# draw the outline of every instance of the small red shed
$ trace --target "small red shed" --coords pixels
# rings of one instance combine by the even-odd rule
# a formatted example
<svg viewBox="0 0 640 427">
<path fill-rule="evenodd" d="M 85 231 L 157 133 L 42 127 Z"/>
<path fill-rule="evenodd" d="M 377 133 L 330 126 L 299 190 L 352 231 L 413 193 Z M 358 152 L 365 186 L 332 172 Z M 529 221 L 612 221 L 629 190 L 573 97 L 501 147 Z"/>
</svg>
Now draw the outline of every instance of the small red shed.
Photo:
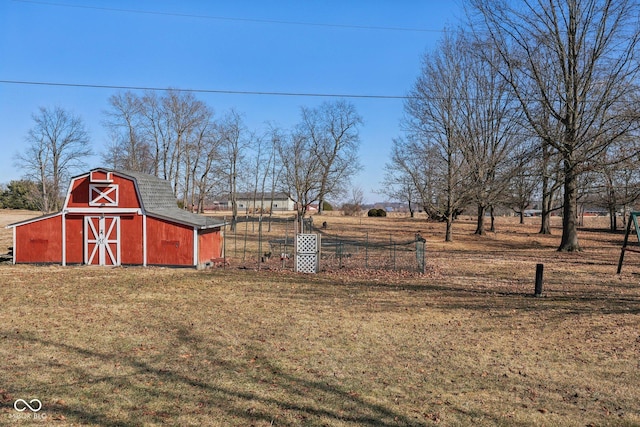
<svg viewBox="0 0 640 427">
<path fill-rule="evenodd" d="M 100 265 L 144 265 L 198 266 L 223 257 L 223 222 L 212 218 L 187 212 L 178 207 L 169 182 L 148 174 L 98 168 L 72 178 L 61 212 L 11 224 L 6 228 L 13 228 L 13 263 L 48 263 Z"/>
</svg>

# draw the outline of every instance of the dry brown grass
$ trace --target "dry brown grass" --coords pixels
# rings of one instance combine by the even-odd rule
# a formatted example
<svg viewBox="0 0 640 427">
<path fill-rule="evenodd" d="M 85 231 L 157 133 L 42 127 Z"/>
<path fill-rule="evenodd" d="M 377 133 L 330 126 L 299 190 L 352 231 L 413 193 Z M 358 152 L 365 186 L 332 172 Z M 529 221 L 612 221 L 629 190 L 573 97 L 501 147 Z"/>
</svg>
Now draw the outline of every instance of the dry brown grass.
<svg viewBox="0 0 640 427">
<path fill-rule="evenodd" d="M 7 225 L 32 218 L 39 216 L 41 213 L 24 210 L 16 210 L 0 209 L 0 254 L 6 254 L 8 248 L 12 246 L 12 231 L 5 229 Z"/>
<path fill-rule="evenodd" d="M 442 224 L 401 218 L 368 219 L 329 217 L 330 228 L 346 233 L 402 233 L 411 236 L 419 230 L 428 240 L 429 273 L 422 277 L 408 277 L 392 272 L 350 271 L 307 276 L 284 272 L 220 269 L 202 272 L 187 269 L 0 266 L 0 361 L 0 425 L 93 425 L 116 426 L 159 425 L 358 425 L 381 426 L 424 425 L 640 425 L 640 255 L 628 254 L 622 275 L 614 275 L 623 235 L 594 230 L 602 224 L 588 223 L 580 235 L 585 251 L 576 255 L 555 252 L 560 235 L 540 236 L 533 218 L 524 226 L 499 218 L 497 234 L 474 237 L 472 221 L 456 223 L 453 244 L 444 244 Z M 18 418 L 12 404 L 17 398 L 42 400 L 44 419 Z M 532 298 L 535 264 L 545 264 L 544 297 Z"/>
</svg>

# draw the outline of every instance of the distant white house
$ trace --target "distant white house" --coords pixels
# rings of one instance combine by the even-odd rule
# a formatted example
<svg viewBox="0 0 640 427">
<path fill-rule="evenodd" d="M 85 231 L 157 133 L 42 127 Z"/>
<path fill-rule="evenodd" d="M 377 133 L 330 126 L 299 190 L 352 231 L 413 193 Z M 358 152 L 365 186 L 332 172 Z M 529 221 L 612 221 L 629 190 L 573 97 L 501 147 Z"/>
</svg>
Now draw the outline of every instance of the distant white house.
<svg viewBox="0 0 640 427">
<path fill-rule="evenodd" d="M 236 193 L 236 200 L 238 211 L 245 211 L 254 212 L 262 210 L 262 212 L 277 211 L 295 211 L 295 202 L 286 194 L 282 192 L 277 192 L 272 195 L 270 192 L 266 193 L 258 193 L 248 192 L 246 193 Z M 220 201 L 221 208 L 223 209 L 232 210 L 232 202 L 228 197 Z"/>
</svg>

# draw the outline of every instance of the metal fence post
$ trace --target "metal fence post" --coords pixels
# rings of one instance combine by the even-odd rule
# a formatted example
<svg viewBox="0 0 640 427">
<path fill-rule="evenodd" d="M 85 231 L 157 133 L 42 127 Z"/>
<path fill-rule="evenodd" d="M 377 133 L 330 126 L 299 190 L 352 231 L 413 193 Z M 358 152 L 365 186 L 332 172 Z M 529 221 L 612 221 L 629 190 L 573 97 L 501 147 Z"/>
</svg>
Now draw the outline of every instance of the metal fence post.
<svg viewBox="0 0 640 427">
<path fill-rule="evenodd" d="M 365 268 L 368 269 L 368 259 L 369 241 L 369 234 L 367 230 L 366 234 L 365 249 Z"/>
</svg>

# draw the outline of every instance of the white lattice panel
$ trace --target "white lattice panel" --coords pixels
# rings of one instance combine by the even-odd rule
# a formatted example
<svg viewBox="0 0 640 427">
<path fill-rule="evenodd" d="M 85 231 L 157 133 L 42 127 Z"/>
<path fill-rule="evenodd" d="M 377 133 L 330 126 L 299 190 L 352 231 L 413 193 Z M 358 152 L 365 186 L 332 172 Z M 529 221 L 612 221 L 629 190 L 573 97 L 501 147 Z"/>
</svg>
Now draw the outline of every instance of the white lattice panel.
<svg viewBox="0 0 640 427">
<path fill-rule="evenodd" d="M 297 234 L 295 248 L 296 246 L 296 271 L 303 273 L 317 273 L 318 269 L 319 251 L 319 236 L 316 234 Z"/>
<path fill-rule="evenodd" d="M 309 273 L 311 274 L 316 273 L 317 257 L 315 254 L 299 254 L 296 258 L 296 262 L 297 272 L 304 273 Z"/>
<path fill-rule="evenodd" d="M 317 244 L 318 236 L 315 234 L 298 234 L 296 240 L 296 252 L 302 254 L 313 254 L 317 252 Z"/>
</svg>

